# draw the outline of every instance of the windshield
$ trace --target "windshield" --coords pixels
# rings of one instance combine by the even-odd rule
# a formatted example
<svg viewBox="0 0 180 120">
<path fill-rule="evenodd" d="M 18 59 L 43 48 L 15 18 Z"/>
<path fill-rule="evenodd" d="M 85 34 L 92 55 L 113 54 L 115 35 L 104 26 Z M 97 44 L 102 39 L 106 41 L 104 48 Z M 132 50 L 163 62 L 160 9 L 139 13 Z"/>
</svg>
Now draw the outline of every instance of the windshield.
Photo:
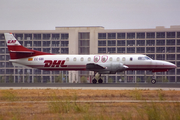
<svg viewBox="0 0 180 120">
<path fill-rule="evenodd" d="M 138 60 L 152 60 L 152 59 L 146 56 L 142 57 L 138 57 Z"/>
</svg>

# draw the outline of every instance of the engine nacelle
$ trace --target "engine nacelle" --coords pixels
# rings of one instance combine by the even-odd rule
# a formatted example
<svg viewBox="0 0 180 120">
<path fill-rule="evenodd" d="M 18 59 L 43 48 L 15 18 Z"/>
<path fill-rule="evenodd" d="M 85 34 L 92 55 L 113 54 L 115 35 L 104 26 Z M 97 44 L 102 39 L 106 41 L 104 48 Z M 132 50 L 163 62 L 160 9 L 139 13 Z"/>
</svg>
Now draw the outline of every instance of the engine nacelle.
<svg viewBox="0 0 180 120">
<path fill-rule="evenodd" d="M 111 62 L 113 63 L 105 64 L 99 64 L 106 69 L 103 70 L 98 72 L 100 73 L 103 74 L 115 74 L 117 72 L 122 72 L 123 71 L 128 67 L 122 64 L 123 63 L 115 62 Z"/>
</svg>

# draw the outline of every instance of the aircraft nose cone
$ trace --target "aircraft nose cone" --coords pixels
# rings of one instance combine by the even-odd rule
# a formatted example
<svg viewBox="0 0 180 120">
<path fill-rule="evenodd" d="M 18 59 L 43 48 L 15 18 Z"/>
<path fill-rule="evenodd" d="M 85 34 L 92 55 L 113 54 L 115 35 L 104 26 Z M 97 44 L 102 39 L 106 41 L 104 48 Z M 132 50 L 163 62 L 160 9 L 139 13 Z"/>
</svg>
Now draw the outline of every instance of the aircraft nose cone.
<svg viewBox="0 0 180 120">
<path fill-rule="evenodd" d="M 168 62 L 165 64 L 169 66 L 169 68 L 173 69 L 177 67 L 175 64 Z"/>
</svg>

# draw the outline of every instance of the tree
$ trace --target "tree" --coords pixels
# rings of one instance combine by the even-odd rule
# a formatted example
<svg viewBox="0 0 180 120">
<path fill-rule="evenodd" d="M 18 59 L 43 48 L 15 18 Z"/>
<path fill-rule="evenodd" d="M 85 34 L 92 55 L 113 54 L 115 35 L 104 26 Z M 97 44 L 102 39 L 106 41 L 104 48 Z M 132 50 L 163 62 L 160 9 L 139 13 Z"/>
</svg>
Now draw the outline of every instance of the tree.
<svg viewBox="0 0 180 120">
<path fill-rule="evenodd" d="M 80 78 L 81 82 L 82 83 L 87 83 L 87 80 L 85 76 L 83 76 Z"/>
</svg>

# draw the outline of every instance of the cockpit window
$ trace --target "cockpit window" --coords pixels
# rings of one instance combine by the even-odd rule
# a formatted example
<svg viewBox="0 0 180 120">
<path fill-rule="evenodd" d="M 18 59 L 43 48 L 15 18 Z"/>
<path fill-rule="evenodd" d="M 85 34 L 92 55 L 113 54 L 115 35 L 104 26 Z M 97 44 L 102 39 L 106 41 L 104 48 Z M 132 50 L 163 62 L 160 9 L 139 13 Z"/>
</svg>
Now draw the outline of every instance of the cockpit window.
<svg viewBox="0 0 180 120">
<path fill-rule="evenodd" d="M 138 60 L 150 60 L 152 59 L 146 56 L 144 57 L 138 57 Z"/>
</svg>

